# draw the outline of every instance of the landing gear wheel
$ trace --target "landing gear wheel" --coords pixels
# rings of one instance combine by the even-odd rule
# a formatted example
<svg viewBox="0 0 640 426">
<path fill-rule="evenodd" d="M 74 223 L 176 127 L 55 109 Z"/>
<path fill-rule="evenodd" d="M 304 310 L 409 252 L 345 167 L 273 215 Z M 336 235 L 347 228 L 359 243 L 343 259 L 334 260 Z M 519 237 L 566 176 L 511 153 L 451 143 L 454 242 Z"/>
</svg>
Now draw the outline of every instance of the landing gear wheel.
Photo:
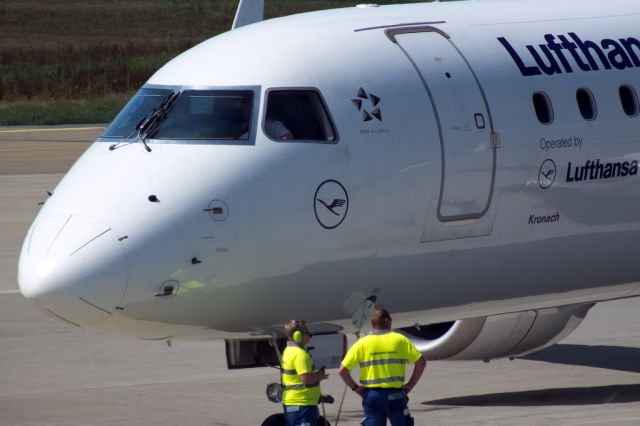
<svg viewBox="0 0 640 426">
<path fill-rule="evenodd" d="M 263 422 L 261 426 L 285 426 L 286 424 L 284 414 L 280 413 L 276 414 L 274 414 L 270 416 L 266 419 Z"/>
<path fill-rule="evenodd" d="M 331 425 L 323 416 L 319 416 L 318 420 L 316 425 L 319 426 L 331 426 Z"/>
<path fill-rule="evenodd" d="M 278 413 L 279 414 L 274 414 L 270 416 L 264 420 L 261 426 L 285 426 L 286 422 L 285 421 L 284 414 Z M 332 426 L 324 417 L 320 416 L 317 421 L 316 426 Z"/>
</svg>

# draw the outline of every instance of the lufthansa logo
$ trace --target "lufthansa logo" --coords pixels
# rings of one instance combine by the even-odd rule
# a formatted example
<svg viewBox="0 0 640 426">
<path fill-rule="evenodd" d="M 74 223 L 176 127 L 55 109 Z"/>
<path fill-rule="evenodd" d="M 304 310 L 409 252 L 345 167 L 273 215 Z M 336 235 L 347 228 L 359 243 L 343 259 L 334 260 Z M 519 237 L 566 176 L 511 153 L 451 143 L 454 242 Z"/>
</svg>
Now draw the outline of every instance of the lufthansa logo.
<svg viewBox="0 0 640 426">
<path fill-rule="evenodd" d="M 547 158 L 542 164 L 539 169 L 538 180 L 539 186 L 543 189 L 547 189 L 552 185 L 555 180 L 557 172 L 556 166 L 553 160 Z"/>
<path fill-rule="evenodd" d="M 333 229 L 339 226 L 344 220 L 347 214 L 349 201 L 347 192 L 343 186 L 337 180 L 324 180 L 318 187 L 314 195 L 314 210 L 316 218 L 321 226 L 327 229 Z"/>
</svg>

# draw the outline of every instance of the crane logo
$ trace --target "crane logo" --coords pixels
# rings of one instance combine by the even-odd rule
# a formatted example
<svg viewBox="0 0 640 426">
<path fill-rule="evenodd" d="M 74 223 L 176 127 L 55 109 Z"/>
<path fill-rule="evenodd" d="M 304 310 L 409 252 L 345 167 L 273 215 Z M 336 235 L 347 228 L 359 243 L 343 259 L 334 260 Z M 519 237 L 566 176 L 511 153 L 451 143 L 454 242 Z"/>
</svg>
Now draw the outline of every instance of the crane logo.
<svg viewBox="0 0 640 426">
<path fill-rule="evenodd" d="M 347 214 L 349 201 L 347 192 L 342 184 L 335 180 L 331 179 L 322 182 L 318 187 L 314 195 L 314 213 L 319 224 L 326 229 L 333 229 L 339 226 L 344 220 Z"/>
<path fill-rule="evenodd" d="M 382 115 L 380 106 L 381 98 L 377 96 L 366 92 L 362 87 L 358 89 L 357 97 L 351 100 L 356 109 L 362 113 L 362 118 L 363 122 L 374 120 L 382 121 Z"/>
<path fill-rule="evenodd" d="M 539 170 L 538 181 L 540 188 L 545 189 L 549 188 L 553 183 L 555 181 L 557 170 L 555 163 L 552 159 L 546 159 L 542 164 Z"/>
</svg>

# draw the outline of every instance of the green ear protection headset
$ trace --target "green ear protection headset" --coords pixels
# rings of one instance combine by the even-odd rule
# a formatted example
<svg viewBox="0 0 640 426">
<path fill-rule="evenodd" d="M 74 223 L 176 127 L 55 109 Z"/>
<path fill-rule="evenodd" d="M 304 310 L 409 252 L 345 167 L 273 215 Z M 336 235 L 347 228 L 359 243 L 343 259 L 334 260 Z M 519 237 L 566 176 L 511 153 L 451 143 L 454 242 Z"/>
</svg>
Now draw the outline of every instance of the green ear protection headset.
<svg viewBox="0 0 640 426">
<path fill-rule="evenodd" d="M 294 342 L 296 343 L 300 343 L 302 340 L 302 332 L 298 330 L 297 330 L 293 333 L 292 337 Z"/>
</svg>

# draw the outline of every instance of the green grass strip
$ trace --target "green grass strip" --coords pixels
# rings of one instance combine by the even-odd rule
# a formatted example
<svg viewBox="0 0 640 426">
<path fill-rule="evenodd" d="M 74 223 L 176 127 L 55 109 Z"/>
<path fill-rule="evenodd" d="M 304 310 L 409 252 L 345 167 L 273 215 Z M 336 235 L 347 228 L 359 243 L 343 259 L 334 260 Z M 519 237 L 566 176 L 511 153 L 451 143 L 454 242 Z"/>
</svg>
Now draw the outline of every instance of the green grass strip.
<svg viewBox="0 0 640 426">
<path fill-rule="evenodd" d="M 111 121 L 134 93 L 110 95 L 100 98 L 77 100 L 62 99 L 58 100 L 34 100 L 0 101 L 0 125 L 29 125 L 42 124 L 47 125 L 66 124 L 107 123 Z"/>
</svg>

